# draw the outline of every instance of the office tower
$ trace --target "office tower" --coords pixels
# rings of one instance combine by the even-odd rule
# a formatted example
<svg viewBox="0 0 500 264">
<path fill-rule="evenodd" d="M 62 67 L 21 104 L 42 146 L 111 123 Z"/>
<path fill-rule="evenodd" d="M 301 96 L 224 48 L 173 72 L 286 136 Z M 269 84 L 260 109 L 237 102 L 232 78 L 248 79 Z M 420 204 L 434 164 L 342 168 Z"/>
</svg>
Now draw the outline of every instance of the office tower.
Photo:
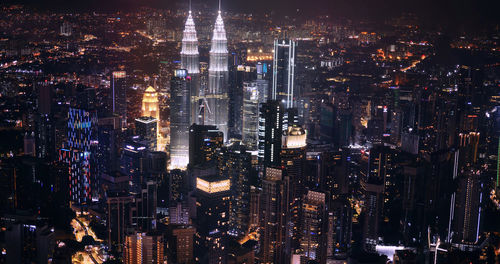
<svg viewBox="0 0 500 264">
<path fill-rule="evenodd" d="M 171 80 L 170 90 L 171 94 L 170 114 L 170 150 L 171 168 L 185 168 L 189 162 L 189 137 L 186 137 L 186 133 L 189 131 L 191 110 L 190 109 L 191 105 L 190 98 L 190 87 L 191 83 L 188 78 L 188 71 L 180 69 L 182 70 L 175 70 L 174 76 Z"/>
<path fill-rule="evenodd" d="M 56 152 L 55 149 L 55 126 L 53 116 L 52 114 L 40 114 L 36 116 L 35 125 L 35 135 L 36 155 L 37 157 L 49 160 L 54 160 L 54 156 Z"/>
<path fill-rule="evenodd" d="M 95 110 L 87 110 L 70 107 L 68 113 L 68 138 L 66 148 L 61 149 L 59 159 L 69 164 L 70 181 L 69 185 L 71 201 L 77 204 L 84 204 L 90 202 L 98 197 L 98 185 L 97 152 L 97 114 Z"/>
<path fill-rule="evenodd" d="M 181 55 L 181 68 L 186 70 L 191 79 L 189 88 L 190 108 L 189 107 L 190 115 L 189 124 L 195 123 L 199 124 L 198 116 L 199 108 L 199 101 L 202 95 L 201 90 L 200 69 L 197 34 L 192 16 L 191 10 L 189 10 L 188 17 L 185 24 L 185 28 L 183 32 Z"/>
<path fill-rule="evenodd" d="M 47 225 L 43 225 L 34 221 L 18 220 L 8 226 L 5 231 L 5 240 L 6 242 L 5 247 L 7 254 L 5 259 L 7 264 L 28 263 L 40 263 L 47 264 L 52 258 L 55 245 L 55 241 L 53 229 L 49 228 Z"/>
<path fill-rule="evenodd" d="M 272 99 L 280 102 L 288 109 L 296 106 L 295 100 L 299 95 L 295 88 L 294 83 L 296 46 L 296 42 L 292 40 L 280 40 L 276 39 L 274 42 L 273 74 L 272 95 Z"/>
<path fill-rule="evenodd" d="M 242 133 L 243 102 L 244 98 L 244 82 L 254 79 L 251 72 L 251 67 L 242 65 L 238 65 L 234 64 L 229 67 L 229 86 L 228 90 L 229 106 L 229 121 L 228 119 L 229 138 L 236 138 L 241 139 Z M 236 57 L 233 52 L 232 56 Z"/>
<path fill-rule="evenodd" d="M 259 93 L 258 88 L 255 82 L 246 82 L 242 85 L 244 86 L 243 111 L 243 120 L 242 139 L 244 144 L 252 151 L 258 150 L 258 140 L 259 118 Z"/>
<path fill-rule="evenodd" d="M 219 9 L 214 28 L 210 52 L 209 81 L 208 89 L 205 96 L 207 103 L 204 115 L 205 115 L 204 124 L 217 126 L 224 136 L 224 141 L 227 141 L 228 137 L 228 116 L 229 112 L 228 103 L 228 57 L 226 33 L 225 31 L 220 9 Z"/>
<path fill-rule="evenodd" d="M 261 190 L 252 185 L 250 187 L 250 196 L 249 209 L 250 213 L 249 218 L 249 228 L 250 230 L 254 230 L 255 228 L 259 227 L 260 223 L 261 212 L 260 209 Z"/>
<path fill-rule="evenodd" d="M 361 173 L 361 186 L 365 194 L 365 216 L 363 230 L 363 246 L 366 251 L 374 251 L 380 234 L 380 230 L 381 220 L 384 214 L 384 197 L 389 197 L 388 194 L 394 188 L 394 181 L 392 175 L 392 154 L 390 149 L 385 146 L 377 145 L 368 151 L 365 151 L 361 158 L 360 165 L 362 166 Z"/>
<path fill-rule="evenodd" d="M 112 77 L 111 84 L 112 94 L 110 98 L 112 100 L 111 107 L 112 113 L 119 116 L 122 120 L 122 124 L 125 125 L 127 118 L 127 86 L 126 71 L 112 71 Z"/>
<path fill-rule="evenodd" d="M 227 229 L 227 225 L 229 220 L 229 200 L 231 193 L 230 194 L 231 186 L 231 180 L 226 176 L 209 175 L 207 176 L 203 176 L 197 177 L 196 182 L 197 212 L 197 220 L 202 228 L 200 231 L 209 234 L 207 233 L 216 229 Z"/>
<path fill-rule="evenodd" d="M 166 152 L 160 151 L 149 151 L 147 154 L 148 162 L 147 166 L 149 175 L 150 178 L 156 181 L 160 182 L 164 180 L 165 180 L 167 169 L 167 156 Z"/>
<path fill-rule="evenodd" d="M 31 133 L 26 132 L 23 139 L 24 146 L 23 151 L 24 155 L 27 155 L 35 157 L 36 155 L 36 150 L 34 133 L 33 132 Z"/>
<path fill-rule="evenodd" d="M 341 197 L 330 202 L 330 206 L 328 208 L 328 225 L 326 233 L 326 257 L 329 259 L 334 259 L 338 256 L 346 256 L 351 246 L 352 228 L 352 210 L 350 201 L 346 197 L 342 196 Z"/>
<path fill-rule="evenodd" d="M 68 37 L 72 35 L 72 24 L 66 21 L 60 26 L 60 33 L 58 33 L 62 36 Z"/>
<path fill-rule="evenodd" d="M 455 156 L 455 161 L 453 173 L 453 178 L 458 180 L 457 192 L 452 195 L 451 202 L 451 206 L 449 224 L 451 231 L 449 238 L 452 242 L 467 244 L 473 244 L 477 242 L 479 236 L 482 195 L 482 185 L 480 181 L 481 171 L 476 164 L 478 156 L 478 147 L 480 134 L 476 132 L 459 133 L 459 148 Z"/>
<path fill-rule="evenodd" d="M 158 120 L 150 116 L 145 116 L 135 119 L 136 135 L 140 137 L 140 140 L 144 141 L 146 144 L 147 148 L 151 151 L 153 151 L 157 149 L 157 138 Z"/>
<path fill-rule="evenodd" d="M 219 158 L 219 170 L 222 175 L 227 175 L 231 180 L 231 190 L 232 194 L 231 205 L 231 209 L 229 213 L 229 234 L 235 236 L 243 236 L 248 229 L 249 221 L 249 213 L 250 174 L 252 166 L 252 160 L 251 153 L 247 151 L 245 146 L 238 142 L 236 142 L 231 145 L 223 148 Z"/>
<path fill-rule="evenodd" d="M 198 125 L 194 124 L 190 127 L 189 134 L 189 161 L 190 166 L 195 166 L 202 165 L 209 162 L 215 158 L 216 150 L 223 146 L 223 133 L 218 130 L 216 126 L 212 126 Z"/>
<path fill-rule="evenodd" d="M 261 211 L 261 249 L 262 247 L 260 258 L 263 263 L 285 263 L 284 255 L 285 243 L 288 235 L 286 231 L 288 213 L 288 192 L 287 190 L 289 186 L 288 178 L 281 169 L 268 167 L 266 170 L 262 185 L 261 203 L 260 207 Z"/>
<path fill-rule="evenodd" d="M 143 142 L 143 143 L 130 140 L 126 140 L 123 144 L 122 154 L 120 158 L 120 169 L 121 173 L 129 178 L 129 191 L 133 193 L 138 194 L 141 189 L 142 183 L 146 181 L 147 173 L 147 160 L 148 150 L 146 146 L 147 142 Z"/>
<path fill-rule="evenodd" d="M 171 202 L 175 203 L 175 202 L 180 200 L 183 194 L 187 193 L 188 187 L 189 187 L 189 183 L 187 178 L 186 171 L 183 171 L 179 169 L 174 169 L 170 171 L 169 176 L 169 202 Z"/>
<path fill-rule="evenodd" d="M 164 263 L 164 246 L 163 237 L 161 234 L 149 233 L 137 233 L 135 234 L 127 235 L 125 240 L 124 263 L 127 264 L 139 264 L 146 263 L 159 264 Z"/>
<path fill-rule="evenodd" d="M 288 127 L 287 131 L 283 133 L 281 149 L 281 166 L 285 172 L 290 181 L 288 190 L 289 204 L 288 212 L 289 220 L 287 233 L 291 234 L 291 243 L 290 245 L 292 249 L 299 247 L 300 229 L 300 214 L 302 197 L 306 192 L 305 166 L 306 154 L 306 139 L 307 135 L 305 130 L 297 125 L 292 127 Z"/>
<path fill-rule="evenodd" d="M 108 117 L 104 118 L 98 118 L 98 164 L 100 173 L 105 173 L 110 174 L 113 172 L 118 171 L 119 157 L 119 153 L 121 145 L 122 139 L 121 133 L 122 125 L 120 117 Z"/>
<path fill-rule="evenodd" d="M 169 222 L 169 224 L 181 225 L 185 225 L 189 224 L 190 221 L 190 217 L 188 204 L 186 200 L 182 201 L 176 201 L 178 202 L 173 201 L 170 203 L 169 210 L 170 217 Z"/>
<path fill-rule="evenodd" d="M 208 263 L 224 263 L 226 255 L 226 234 L 229 222 L 231 191 L 231 180 L 226 176 L 220 176 L 215 173 L 210 175 L 196 177 L 196 221 L 201 240 L 199 249 L 195 251 L 198 258 L 208 257 Z"/>
<path fill-rule="evenodd" d="M 333 144 L 335 136 L 335 124 L 337 112 L 337 108 L 333 104 L 327 103 L 322 103 L 321 108 L 319 124 L 320 128 L 319 135 L 320 140 L 326 143 Z"/>
<path fill-rule="evenodd" d="M 55 146 L 55 130 L 54 119 L 52 111 L 53 86 L 46 81 L 38 83 L 37 88 L 37 99 L 38 113 L 35 117 L 35 134 L 36 152 L 36 156 L 40 158 L 51 160 L 55 159 L 55 153 L 56 155 Z"/>
<path fill-rule="evenodd" d="M 452 215 L 452 241 L 457 243 L 470 244 L 474 244 L 478 241 L 480 233 L 481 210 L 482 194 L 482 189 L 480 179 L 481 174 L 479 170 L 469 169 L 463 175 L 459 176 L 455 204 L 455 208 L 453 208 L 454 215 Z"/>
<path fill-rule="evenodd" d="M 345 109 L 339 109 L 337 113 L 336 121 L 335 123 L 334 142 L 338 147 L 342 147 L 347 146 L 350 144 L 350 140 L 352 132 L 352 115 L 350 111 Z"/>
<path fill-rule="evenodd" d="M 109 193 L 106 201 L 107 205 L 107 212 L 106 214 L 108 238 L 108 246 L 111 248 L 121 249 L 125 240 L 126 230 L 133 225 L 133 221 L 132 217 L 135 212 L 134 203 L 134 197 L 130 195 L 121 193 Z"/>
<path fill-rule="evenodd" d="M 175 237 L 174 250 L 174 258 L 176 261 L 176 263 L 180 263 L 187 264 L 195 263 L 194 252 L 194 237 L 196 233 L 196 228 L 189 226 L 181 226 L 175 227 L 172 231 L 172 237 Z"/>
<path fill-rule="evenodd" d="M 308 191 L 304 198 L 301 209 L 302 211 L 300 231 L 301 229 L 300 247 L 302 256 L 301 259 L 309 261 L 310 260 L 314 260 L 320 263 L 324 262 L 326 259 L 326 249 L 325 245 L 326 239 L 326 232 L 327 224 L 325 220 L 326 216 L 326 198 L 325 193 L 312 191 Z"/>
<path fill-rule="evenodd" d="M 263 104 L 260 110 L 259 125 L 259 160 L 263 166 L 268 167 L 273 166 L 277 167 L 281 165 L 280 152 L 281 154 L 281 141 L 283 121 L 284 109 L 281 103 L 275 100 L 269 100 Z"/>
<path fill-rule="evenodd" d="M 137 211 L 137 227 L 144 232 L 148 232 L 156 229 L 156 220 L 157 198 L 157 192 L 158 194 L 157 186 L 157 182 L 153 180 L 148 180 L 143 183 L 141 190 L 141 193 L 136 197 Z"/>
</svg>

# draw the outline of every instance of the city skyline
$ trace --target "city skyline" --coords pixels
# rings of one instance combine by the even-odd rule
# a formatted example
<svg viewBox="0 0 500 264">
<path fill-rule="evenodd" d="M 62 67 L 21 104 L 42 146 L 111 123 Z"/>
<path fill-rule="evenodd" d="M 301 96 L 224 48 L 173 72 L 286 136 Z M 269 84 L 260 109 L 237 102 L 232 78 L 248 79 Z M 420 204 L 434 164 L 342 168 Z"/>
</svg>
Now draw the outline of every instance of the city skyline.
<svg viewBox="0 0 500 264">
<path fill-rule="evenodd" d="M 142 1 L 67 3 L 57 0 L 46 0 L 44 6 L 25 0 L 26 5 L 0 5 L 0 252 L 0 263 L 47 263 L 106 264 L 129 263 L 219 264 L 456 263 L 498 263 L 500 259 L 500 23 L 492 12 L 497 4 L 436 1 L 407 2 L 389 1 L 253 1 Z"/>
</svg>

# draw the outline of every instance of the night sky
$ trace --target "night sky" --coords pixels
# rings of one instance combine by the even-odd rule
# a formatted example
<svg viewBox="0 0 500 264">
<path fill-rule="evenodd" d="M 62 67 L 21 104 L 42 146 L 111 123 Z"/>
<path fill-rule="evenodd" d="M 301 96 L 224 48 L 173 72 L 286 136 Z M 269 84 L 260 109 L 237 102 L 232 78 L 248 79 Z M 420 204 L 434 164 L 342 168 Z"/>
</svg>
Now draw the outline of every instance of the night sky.
<svg viewBox="0 0 500 264">
<path fill-rule="evenodd" d="M 497 25 L 500 21 L 500 1 L 496 0 L 423 0 L 419 1 L 411 0 L 223 0 L 222 5 L 225 10 L 244 12 L 256 12 L 273 11 L 277 15 L 295 15 L 301 18 L 306 18 L 314 15 L 327 14 L 332 16 L 358 20 L 363 19 L 370 19 L 382 21 L 389 17 L 399 16 L 403 12 L 411 12 L 417 14 L 424 23 L 441 25 L 445 27 L 460 28 L 466 27 L 472 29 L 479 25 Z M 32 5 L 43 9 L 47 8 L 54 9 L 67 9 L 80 11 L 89 10 L 112 11 L 118 9 L 134 9 L 141 6 L 176 9 L 182 1 L 178 0 L 83 0 L 78 1 L 72 0 L 8 0 L 3 3 L 18 3 Z M 217 6 L 217 0 L 192 0 L 199 3 L 205 2 L 208 6 L 213 2 L 214 10 Z"/>
</svg>

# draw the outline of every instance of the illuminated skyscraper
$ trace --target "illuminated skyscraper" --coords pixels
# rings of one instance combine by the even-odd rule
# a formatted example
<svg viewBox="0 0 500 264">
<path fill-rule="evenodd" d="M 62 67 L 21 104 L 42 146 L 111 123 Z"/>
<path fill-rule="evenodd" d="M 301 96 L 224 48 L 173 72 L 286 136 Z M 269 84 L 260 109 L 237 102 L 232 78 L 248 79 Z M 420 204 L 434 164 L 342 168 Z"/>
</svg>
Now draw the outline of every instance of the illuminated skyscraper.
<svg viewBox="0 0 500 264">
<path fill-rule="evenodd" d="M 142 105 L 142 116 L 148 116 L 158 119 L 156 120 L 160 120 L 159 113 L 159 105 L 158 94 L 156 90 L 151 86 L 149 86 L 145 91 L 143 96 Z"/>
<path fill-rule="evenodd" d="M 171 102 L 170 107 L 171 111 L 170 122 L 170 146 L 171 168 L 185 168 L 189 162 L 189 139 L 186 135 L 189 130 L 190 122 L 191 106 L 190 101 L 190 82 L 187 75 L 189 73 L 185 70 L 175 70 L 174 76 L 171 80 Z"/>
<path fill-rule="evenodd" d="M 156 128 L 157 136 L 157 149 L 162 152 L 164 145 L 160 143 L 164 141 L 162 139 L 160 136 L 160 128 L 158 123 L 160 122 L 159 107 L 158 93 L 157 92 L 152 86 L 149 86 L 145 91 L 143 96 L 142 105 L 142 116 L 145 117 L 152 117 L 156 119 L 157 121 L 157 130 Z"/>
<path fill-rule="evenodd" d="M 197 33 L 196 32 L 195 25 L 192 16 L 191 10 L 189 10 L 188 17 L 185 24 L 185 28 L 183 34 L 181 56 L 181 68 L 186 70 L 191 79 L 190 92 L 190 100 L 191 104 L 190 111 L 190 124 L 195 123 L 199 123 L 198 119 L 199 101 L 201 93 L 200 88 L 200 69 Z"/>
<path fill-rule="evenodd" d="M 205 117 L 205 124 L 210 125 L 215 125 L 223 132 L 225 141 L 228 139 L 228 84 L 228 59 L 227 40 L 221 13 L 220 6 L 215 24 L 213 33 L 210 53 L 209 72 L 209 83 L 208 90 L 205 95 L 207 105 L 204 113 Z"/>
<path fill-rule="evenodd" d="M 94 110 L 89 110 L 74 108 L 69 108 L 68 115 L 68 140 L 65 149 L 61 149 L 59 158 L 69 164 L 70 182 L 69 186 L 70 190 L 70 195 L 72 202 L 79 204 L 83 204 L 91 202 L 93 198 L 98 198 L 98 184 L 96 155 L 97 149 L 97 112 Z"/>
<path fill-rule="evenodd" d="M 274 47 L 273 70 L 272 99 L 280 101 L 286 109 L 296 107 L 295 98 L 299 95 L 295 88 L 294 84 L 296 44 L 293 40 L 274 40 Z"/>
<path fill-rule="evenodd" d="M 258 149 L 258 138 L 259 116 L 259 93 L 258 88 L 256 82 L 245 82 L 244 85 L 243 112 L 243 120 L 242 139 L 246 146 L 248 146 L 249 150 L 254 151 Z"/>
<path fill-rule="evenodd" d="M 303 200 L 302 209 L 302 216 L 300 246 L 303 253 L 302 259 L 314 260 L 320 263 L 326 259 L 326 250 L 325 244 L 326 224 L 324 221 L 326 214 L 325 193 L 312 191 L 308 191 Z"/>
<path fill-rule="evenodd" d="M 139 233 L 135 234 L 127 235 L 125 242 L 124 263 L 128 264 L 137 263 L 146 263 L 159 264 L 164 263 L 164 247 L 163 236 L 160 234 L 156 234 Z"/>
<path fill-rule="evenodd" d="M 259 123 L 259 148 L 258 157 L 263 166 L 267 167 L 272 166 L 277 167 L 281 165 L 280 153 L 281 151 L 281 140 L 283 121 L 284 110 L 282 105 L 280 102 L 273 100 L 269 100 L 263 104 L 260 110 Z"/>
</svg>

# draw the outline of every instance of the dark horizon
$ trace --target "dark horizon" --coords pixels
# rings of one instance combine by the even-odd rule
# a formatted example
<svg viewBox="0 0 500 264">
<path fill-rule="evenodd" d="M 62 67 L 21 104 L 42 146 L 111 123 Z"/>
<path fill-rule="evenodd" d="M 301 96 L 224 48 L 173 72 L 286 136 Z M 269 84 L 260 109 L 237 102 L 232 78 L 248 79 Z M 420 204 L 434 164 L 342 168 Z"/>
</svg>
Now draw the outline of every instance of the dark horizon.
<svg viewBox="0 0 500 264">
<path fill-rule="evenodd" d="M 286 16 L 304 20 L 321 15 L 328 15 L 335 19 L 348 19 L 354 22 L 368 20 L 378 22 L 383 22 L 390 18 L 398 17 L 406 13 L 415 14 L 423 25 L 448 30 L 459 31 L 477 31 L 477 26 L 488 27 L 497 27 L 500 22 L 500 16 L 495 12 L 500 9 L 500 1 L 482 0 L 478 1 L 470 0 L 454 1 L 448 0 L 401 1 L 395 0 L 382 1 L 344 0 L 318 0 L 306 1 L 292 0 L 288 1 L 280 0 L 269 1 L 261 0 L 250 1 L 240 0 L 222 1 L 222 8 L 231 12 L 252 13 L 271 13 L 277 16 Z M 174 10 L 188 5 L 187 1 L 171 0 L 146 0 L 142 1 L 130 0 L 112 0 L 106 1 L 90 0 L 78 3 L 62 0 L 8 0 L 3 5 L 20 4 L 29 6 L 40 10 L 63 11 L 99 11 L 103 12 L 124 11 L 130 11 L 142 7 L 147 7 Z M 193 6 L 203 4 L 208 7 L 212 4 L 207 1 L 193 0 Z M 214 11 L 217 7 L 217 1 L 212 0 Z"/>
</svg>

